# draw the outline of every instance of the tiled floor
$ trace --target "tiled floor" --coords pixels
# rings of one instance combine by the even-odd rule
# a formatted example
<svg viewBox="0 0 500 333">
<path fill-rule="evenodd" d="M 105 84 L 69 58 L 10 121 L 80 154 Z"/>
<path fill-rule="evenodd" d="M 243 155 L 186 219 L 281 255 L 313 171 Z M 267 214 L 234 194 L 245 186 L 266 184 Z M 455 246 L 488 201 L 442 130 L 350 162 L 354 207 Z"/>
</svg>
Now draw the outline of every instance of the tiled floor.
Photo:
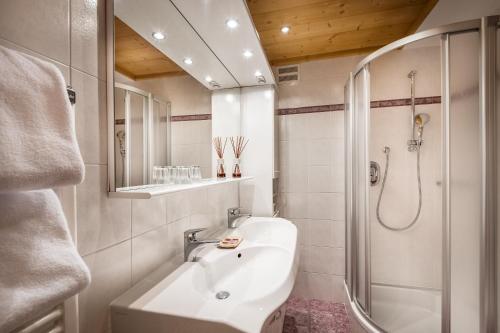
<svg viewBox="0 0 500 333">
<path fill-rule="evenodd" d="M 283 331 L 283 333 L 351 333 L 348 315 L 344 304 L 324 301 L 314 299 L 308 300 L 291 296 L 287 302 L 287 307 Z"/>
</svg>

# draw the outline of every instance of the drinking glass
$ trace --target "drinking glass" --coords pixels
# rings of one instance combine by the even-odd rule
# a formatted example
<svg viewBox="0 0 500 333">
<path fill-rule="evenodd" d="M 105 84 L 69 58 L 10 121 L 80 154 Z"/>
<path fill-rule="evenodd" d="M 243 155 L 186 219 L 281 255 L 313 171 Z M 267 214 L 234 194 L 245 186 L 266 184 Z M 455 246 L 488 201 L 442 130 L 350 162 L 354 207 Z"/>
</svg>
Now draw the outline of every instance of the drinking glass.
<svg viewBox="0 0 500 333">
<path fill-rule="evenodd" d="M 153 179 L 152 179 L 154 184 L 160 184 L 161 182 L 161 167 L 157 166 L 153 166 Z"/>
<path fill-rule="evenodd" d="M 191 169 L 191 178 L 194 182 L 198 182 L 202 179 L 201 174 L 201 170 L 200 166 L 192 166 Z"/>
</svg>

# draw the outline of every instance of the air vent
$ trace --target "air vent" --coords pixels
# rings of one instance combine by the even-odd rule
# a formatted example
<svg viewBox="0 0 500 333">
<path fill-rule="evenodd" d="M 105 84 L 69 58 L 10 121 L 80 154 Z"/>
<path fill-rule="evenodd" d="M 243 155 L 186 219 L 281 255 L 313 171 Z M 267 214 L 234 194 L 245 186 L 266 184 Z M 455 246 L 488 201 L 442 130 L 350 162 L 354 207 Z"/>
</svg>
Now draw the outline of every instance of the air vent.
<svg viewBox="0 0 500 333">
<path fill-rule="evenodd" d="M 289 85 L 296 84 L 299 80 L 299 65 L 289 65 L 287 66 L 278 67 L 277 69 L 278 79 L 278 83 L 281 84 L 285 84 Z"/>
</svg>

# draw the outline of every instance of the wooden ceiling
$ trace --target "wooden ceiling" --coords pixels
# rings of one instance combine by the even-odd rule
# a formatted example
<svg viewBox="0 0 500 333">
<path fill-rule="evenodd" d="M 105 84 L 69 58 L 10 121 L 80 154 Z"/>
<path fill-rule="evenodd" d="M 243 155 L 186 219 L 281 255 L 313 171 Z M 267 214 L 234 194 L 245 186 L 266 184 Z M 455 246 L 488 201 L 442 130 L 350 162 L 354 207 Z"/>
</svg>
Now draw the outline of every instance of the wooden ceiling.
<svg viewBox="0 0 500 333">
<path fill-rule="evenodd" d="M 115 70 L 134 80 L 166 76 L 182 75 L 186 74 L 180 67 L 138 34 L 122 21 L 115 16 Z"/>
<path fill-rule="evenodd" d="M 372 51 L 410 34 L 413 34 L 437 2 L 437 0 L 246 0 L 267 56 L 272 65 L 279 65 L 350 54 L 360 54 Z M 280 28 L 284 26 L 290 26 L 289 34 L 283 34 Z"/>
</svg>

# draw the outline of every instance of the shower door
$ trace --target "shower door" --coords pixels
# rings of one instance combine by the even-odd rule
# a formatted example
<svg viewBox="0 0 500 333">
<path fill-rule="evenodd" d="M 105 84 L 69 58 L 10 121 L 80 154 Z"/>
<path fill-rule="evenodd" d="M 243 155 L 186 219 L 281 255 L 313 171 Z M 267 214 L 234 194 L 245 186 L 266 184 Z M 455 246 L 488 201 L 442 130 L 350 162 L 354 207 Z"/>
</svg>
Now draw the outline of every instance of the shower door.
<svg viewBox="0 0 500 333">
<path fill-rule="evenodd" d="M 115 83 L 115 183 L 117 188 L 152 184 L 152 170 L 154 166 L 169 165 L 171 157 L 170 116 L 170 103 L 163 101 L 150 93 L 128 85 Z"/>
<path fill-rule="evenodd" d="M 488 333 L 497 331 L 497 301 L 495 272 L 500 266 L 500 255 L 495 237 L 500 238 L 500 228 L 495 229 L 498 203 L 498 145 L 500 118 L 497 114 L 500 103 L 498 82 L 499 77 L 500 56 L 493 51 L 499 48 L 498 17 L 487 17 L 420 33 L 389 45 L 369 56 L 359 64 L 347 82 L 345 90 L 346 180 L 346 286 L 353 312 L 363 326 L 372 332 L 439 333 Z"/>
</svg>

